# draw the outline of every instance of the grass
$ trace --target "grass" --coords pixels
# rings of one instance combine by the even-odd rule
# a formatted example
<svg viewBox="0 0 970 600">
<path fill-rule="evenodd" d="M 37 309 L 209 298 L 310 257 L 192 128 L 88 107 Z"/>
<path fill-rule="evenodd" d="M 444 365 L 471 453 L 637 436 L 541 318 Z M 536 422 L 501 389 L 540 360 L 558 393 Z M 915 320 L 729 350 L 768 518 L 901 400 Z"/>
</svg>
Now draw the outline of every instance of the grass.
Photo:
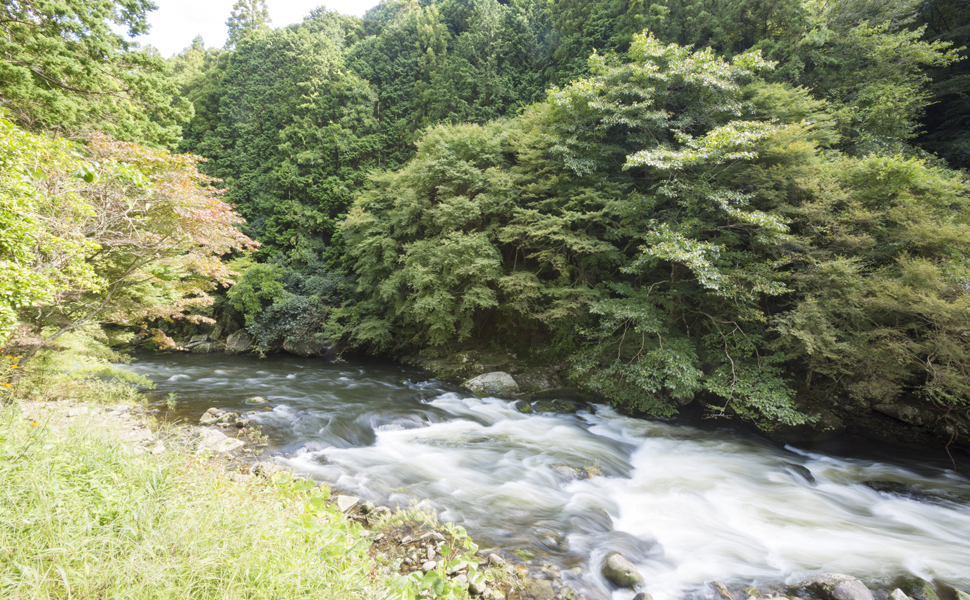
<svg viewBox="0 0 970 600">
<path fill-rule="evenodd" d="M 277 599 L 370 599 L 410 596 L 366 554 L 368 544 L 364 532 L 324 501 L 328 492 L 300 481 L 233 484 L 222 471 L 195 457 L 177 452 L 138 455 L 103 433 L 93 417 L 80 417 L 61 425 L 36 424 L 25 419 L 17 405 L 0 406 L 0 598 L 9 599 Z"/>
</svg>

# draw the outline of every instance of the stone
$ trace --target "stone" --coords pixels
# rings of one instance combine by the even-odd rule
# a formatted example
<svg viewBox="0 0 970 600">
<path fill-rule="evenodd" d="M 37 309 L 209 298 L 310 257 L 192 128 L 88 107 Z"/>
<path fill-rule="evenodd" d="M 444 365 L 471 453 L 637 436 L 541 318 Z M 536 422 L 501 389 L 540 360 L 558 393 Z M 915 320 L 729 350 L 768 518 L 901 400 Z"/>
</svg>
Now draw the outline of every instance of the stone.
<svg viewBox="0 0 970 600">
<path fill-rule="evenodd" d="M 534 412 L 531 403 L 526 401 L 521 400 L 514 403 L 513 407 L 519 412 L 525 414 L 531 414 Z"/>
<path fill-rule="evenodd" d="M 245 331 L 240 330 L 228 336 L 226 343 L 225 352 L 232 354 L 237 354 L 245 352 L 249 348 L 253 341 L 253 337 Z"/>
<path fill-rule="evenodd" d="M 463 383 L 464 387 L 479 397 L 488 396 L 505 396 L 517 394 L 519 392 L 519 388 L 512 376 L 504 372 L 490 372 L 468 380 Z"/>
<path fill-rule="evenodd" d="M 602 567 L 601 571 L 604 577 L 614 585 L 620 588 L 633 588 L 635 585 L 644 581 L 643 577 L 636 568 L 635 565 L 619 553 L 614 552 L 607 556 Z"/>
<path fill-rule="evenodd" d="M 548 413 L 559 412 L 559 408 L 557 404 L 553 401 L 549 400 L 538 400 L 533 405 L 534 410 L 539 413 Z"/>
<path fill-rule="evenodd" d="M 715 599 L 720 600 L 735 600 L 734 596 L 723 583 L 714 581 L 709 584 L 713 590 Z"/>
<path fill-rule="evenodd" d="M 253 396 L 245 400 L 245 404 L 250 405 L 259 405 L 266 404 L 268 401 L 264 397 L 258 396 Z"/>
<path fill-rule="evenodd" d="M 902 591 L 915 600 L 941 600 L 930 582 L 920 578 L 913 578 L 901 586 Z"/>
<path fill-rule="evenodd" d="M 589 478 L 589 474 L 587 470 L 583 468 L 574 467 L 564 464 L 554 464 L 549 466 L 554 473 L 564 480 L 584 480 Z"/>
<path fill-rule="evenodd" d="M 296 341 L 289 339 L 283 341 L 283 350 L 291 354 L 303 357 L 317 357 L 322 356 L 326 353 L 328 349 L 326 345 L 320 342 L 314 341 Z"/>
<path fill-rule="evenodd" d="M 881 413 L 908 424 L 916 426 L 922 426 L 934 421 L 935 417 L 933 413 L 916 407 L 904 404 L 890 404 L 879 404 L 872 407 L 874 411 Z"/>
<path fill-rule="evenodd" d="M 493 553 L 488 555 L 487 562 L 488 566 L 497 566 L 506 564 L 506 562 L 503 558 L 496 554 Z"/>
<path fill-rule="evenodd" d="M 358 504 L 360 499 L 356 497 L 343 495 L 338 495 L 336 498 L 336 503 L 338 508 L 341 512 L 346 513 L 354 508 Z"/>
<path fill-rule="evenodd" d="M 218 348 L 216 344 L 211 342 L 205 342 L 195 346 L 191 349 L 191 353 L 200 354 L 206 354 L 215 352 Z"/>
<path fill-rule="evenodd" d="M 479 581 L 471 580 L 468 584 L 468 590 L 470 595 L 477 596 L 482 595 L 486 589 L 484 581 Z"/>
<path fill-rule="evenodd" d="M 641 592 L 634 596 L 632 600 L 654 600 L 652 596 L 648 593 L 645 593 Z"/>
<path fill-rule="evenodd" d="M 825 600 L 874 600 L 872 594 L 864 584 L 856 578 L 842 574 L 827 573 L 815 576 L 801 583 L 796 586 L 810 592 Z"/>
<path fill-rule="evenodd" d="M 889 595 L 889 600 L 911 600 L 902 590 L 897 588 L 892 591 Z"/>
<path fill-rule="evenodd" d="M 970 594 L 967 593 L 957 589 L 954 589 L 956 599 L 959 600 L 970 600 Z"/>
<path fill-rule="evenodd" d="M 426 573 L 433 570 L 437 567 L 437 563 L 434 561 L 426 561 L 421 565 L 421 570 Z"/>
<path fill-rule="evenodd" d="M 551 581 L 547 580 L 536 580 L 538 581 L 533 581 L 527 586 L 527 590 L 531 597 L 537 600 L 555 600 L 556 594 Z"/>
<path fill-rule="evenodd" d="M 492 591 L 492 600 L 506 600 L 506 597 L 504 593 L 497 589 Z"/>
<path fill-rule="evenodd" d="M 204 430 L 200 441 L 197 447 L 197 454 L 209 451 L 219 454 L 229 452 L 242 447 L 246 444 L 243 441 L 231 438 L 217 430 Z"/>
</svg>

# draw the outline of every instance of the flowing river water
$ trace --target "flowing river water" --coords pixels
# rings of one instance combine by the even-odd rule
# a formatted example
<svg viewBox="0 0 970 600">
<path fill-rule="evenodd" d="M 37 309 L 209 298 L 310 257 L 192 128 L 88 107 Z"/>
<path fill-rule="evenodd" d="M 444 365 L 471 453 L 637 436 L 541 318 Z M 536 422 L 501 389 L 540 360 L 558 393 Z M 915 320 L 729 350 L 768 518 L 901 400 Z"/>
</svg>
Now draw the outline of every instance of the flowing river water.
<svg viewBox="0 0 970 600">
<path fill-rule="evenodd" d="M 457 387 L 431 379 L 426 372 L 384 363 L 353 362 L 338 364 L 286 356 L 266 358 L 214 355 L 168 355 L 142 358 L 129 368 L 156 381 L 159 395 L 177 394 L 176 415 L 192 423 L 210 406 L 241 412 L 258 410 L 252 417 L 269 437 L 278 460 L 341 491 L 395 507 L 427 499 L 443 520 L 463 525 L 482 547 L 527 550 L 564 569 L 579 566 L 584 571 L 570 582 L 592 598 L 630 599 L 631 591 L 611 591 L 597 569 L 608 551 L 620 551 L 638 566 L 655 600 L 708 596 L 706 583 L 713 581 L 757 586 L 796 582 L 822 571 L 851 574 L 878 588 L 889 589 L 898 578 L 918 576 L 970 590 L 970 481 L 950 463 L 924 457 L 874 458 L 874 453 L 830 454 L 774 444 L 724 424 L 695 426 L 629 418 L 601 404 L 574 414 L 521 415 L 509 399 L 476 398 Z M 598 476 L 576 480 L 561 465 L 594 470 Z M 270 400 L 266 408 L 247 406 L 245 400 L 256 394 Z"/>
</svg>

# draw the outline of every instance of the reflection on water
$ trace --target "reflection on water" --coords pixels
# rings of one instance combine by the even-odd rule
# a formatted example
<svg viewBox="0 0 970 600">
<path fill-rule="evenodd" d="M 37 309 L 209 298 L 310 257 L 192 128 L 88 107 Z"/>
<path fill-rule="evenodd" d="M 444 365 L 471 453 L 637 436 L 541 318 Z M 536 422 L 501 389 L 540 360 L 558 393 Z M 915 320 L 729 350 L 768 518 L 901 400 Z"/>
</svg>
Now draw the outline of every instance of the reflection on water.
<svg viewBox="0 0 970 600">
<path fill-rule="evenodd" d="M 795 582 L 817 572 L 843 572 L 875 584 L 910 574 L 942 580 L 967 590 L 970 585 L 970 480 L 942 467 L 916 469 L 886 462 L 835 457 L 776 446 L 730 430 L 703 431 L 692 427 L 632 419 L 603 406 L 570 415 L 521 415 L 505 399 L 477 399 L 415 370 L 379 363 L 328 364 L 312 359 L 179 355 L 144 358 L 130 368 L 157 381 L 159 394 L 178 393 L 178 414 L 193 423 L 210 406 L 239 411 L 252 410 L 243 401 L 254 394 L 268 398 L 271 409 L 253 416 L 293 468 L 373 501 L 402 506 L 428 498 L 443 519 L 464 525 L 482 545 L 528 549 L 564 567 L 579 565 L 589 569 L 580 583 L 590 597 L 611 595 L 595 568 L 608 551 L 620 551 L 637 564 L 656 600 L 668 600 L 699 592 L 707 581 L 750 583 Z M 589 479 L 574 479 L 563 465 L 597 474 Z M 620 591 L 613 598 L 623 600 L 632 594 Z"/>
</svg>

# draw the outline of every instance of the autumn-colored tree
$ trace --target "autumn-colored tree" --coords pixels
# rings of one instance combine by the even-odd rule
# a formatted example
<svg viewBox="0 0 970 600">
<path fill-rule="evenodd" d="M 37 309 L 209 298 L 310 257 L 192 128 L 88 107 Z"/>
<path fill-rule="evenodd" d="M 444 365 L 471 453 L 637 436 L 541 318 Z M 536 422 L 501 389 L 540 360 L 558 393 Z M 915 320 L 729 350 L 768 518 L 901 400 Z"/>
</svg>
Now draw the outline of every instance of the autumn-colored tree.
<svg viewBox="0 0 970 600">
<path fill-rule="evenodd" d="M 2 176 L 17 177 L 28 201 L 21 205 L 21 222 L 28 223 L 37 238 L 32 248 L 20 248 L 19 266 L 30 268 L 30 276 L 40 283 L 40 291 L 7 306 L 18 310 L 21 328 L 12 341 L 23 349 L 22 365 L 40 349 L 67 332 L 102 323 L 134 324 L 156 318 L 189 318 L 200 322 L 207 319 L 191 312 L 212 303 L 209 293 L 218 283 L 230 284 L 232 273 L 219 258 L 235 250 L 252 249 L 257 245 L 235 227 L 244 221 L 218 196 L 221 191 L 212 186 L 216 182 L 198 171 L 199 156 L 177 155 L 119 141 L 102 134 L 92 134 L 83 148 L 44 143 L 44 138 L 23 132 L 8 123 L 4 125 L 26 141 L 48 149 L 46 154 L 33 154 L 28 170 Z M 0 160 L 12 162 L 9 154 Z"/>
</svg>

